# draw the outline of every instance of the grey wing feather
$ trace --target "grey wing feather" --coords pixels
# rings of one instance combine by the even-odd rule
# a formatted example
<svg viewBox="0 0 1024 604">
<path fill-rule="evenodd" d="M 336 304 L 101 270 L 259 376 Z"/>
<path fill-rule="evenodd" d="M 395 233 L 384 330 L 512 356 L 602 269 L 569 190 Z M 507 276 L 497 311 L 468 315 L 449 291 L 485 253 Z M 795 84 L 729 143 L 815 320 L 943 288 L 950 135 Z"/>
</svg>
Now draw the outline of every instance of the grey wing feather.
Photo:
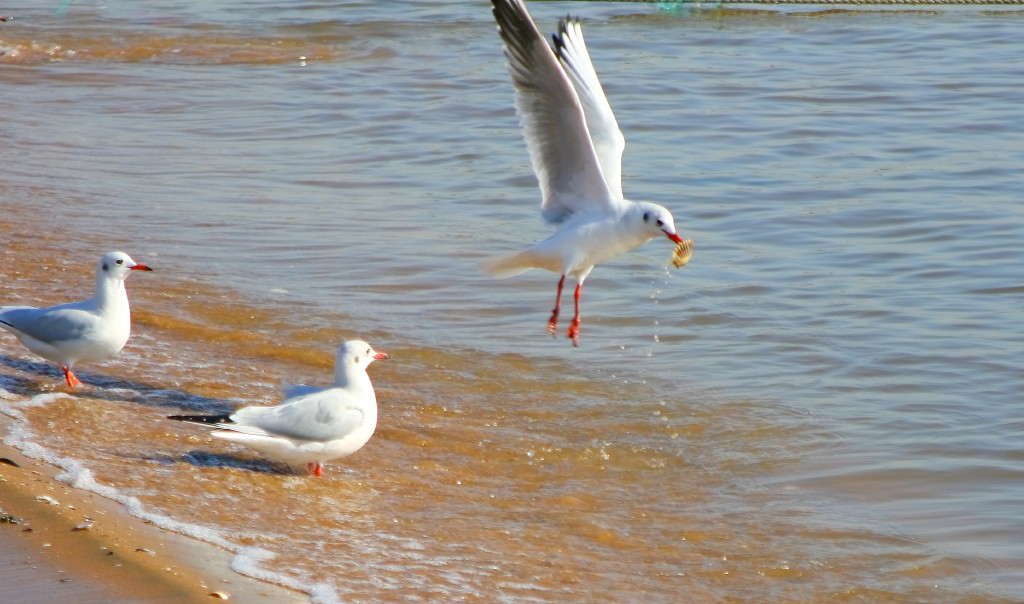
<svg viewBox="0 0 1024 604">
<path fill-rule="evenodd" d="M 19 332 L 41 342 L 54 343 L 77 338 L 91 329 L 97 317 L 83 310 L 60 306 L 51 308 L 41 309 L 26 307 L 7 310 L 0 317 L 0 322 L 9 325 Z"/>
<path fill-rule="evenodd" d="M 542 216 L 550 223 L 561 223 L 577 212 L 593 210 L 604 212 L 610 211 L 614 202 L 604 177 L 585 120 L 584 111 L 577 93 L 551 48 L 536 27 L 521 0 L 494 0 L 494 13 L 505 48 L 510 73 L 516 90 L 515 101 L 534 169 L 542 191 Z"/>
<path fill-rule="evenodd" d="M 235 412 L 231 417 L 235 424 L 226 425 L 222 428 L 250 434 L 276 436 L 311 441 L 327 441 L 339 439 L 350 433 L 360 425 L 365 414 L 341 389 L 327 389 L 274 407 L 247 407 Z"/>
<path fill-rule="evenodd" d="M 10 311 L 15 310 L 31 309 L 36 307 L 34 307 L 23 305 L 12 305 L 10 306 L 0 306 L 0 319 L 2 319 L 4 314 Z"/>
<path fill-rule="evenodd" d="M 281 386 L 282 396 L 287 399 L 297 398 L 325 390 L 325 387 L 295 384 L 287 382 L 283 382 Z"/>
</svg>

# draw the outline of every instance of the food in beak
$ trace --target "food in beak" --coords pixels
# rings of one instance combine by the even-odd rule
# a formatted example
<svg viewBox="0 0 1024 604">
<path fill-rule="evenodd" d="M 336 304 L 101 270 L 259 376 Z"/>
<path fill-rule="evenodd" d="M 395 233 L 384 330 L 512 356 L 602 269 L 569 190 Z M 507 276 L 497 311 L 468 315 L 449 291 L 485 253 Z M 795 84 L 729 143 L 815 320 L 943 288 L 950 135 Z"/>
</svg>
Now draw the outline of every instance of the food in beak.
<svg viewBox="0 0 1024 604">
<path fill-rule="evenodd" d="M 679 241 L 676 246 L 670 259 L 672 263 L 676 268 L 680 268 L 688 263 L 693 253 L 694 241 L 695 240 L 689 239 Z"/>
</svg>

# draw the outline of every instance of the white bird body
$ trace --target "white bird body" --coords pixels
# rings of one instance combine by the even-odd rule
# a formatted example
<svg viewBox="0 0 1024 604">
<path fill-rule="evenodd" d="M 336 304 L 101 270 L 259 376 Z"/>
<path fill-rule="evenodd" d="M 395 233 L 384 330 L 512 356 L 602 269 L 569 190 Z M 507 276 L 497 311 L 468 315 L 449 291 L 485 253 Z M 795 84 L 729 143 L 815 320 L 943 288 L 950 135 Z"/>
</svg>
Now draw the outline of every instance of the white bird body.
<svg viewBox="0 0 1024 604">
<path fill-rule="evenodd" d="M 582 284 L 595 266 L 634 249 L 661 235 L 678 244 L 683 240 L 676 232 L 672 214 L 661 205 L 624 199 L 621 184 L 621 160 L 625 142 L 590 59 L 578 21 L 562 19 L 553 50 L 537 28 L 522 0 L 491 0 L 516 92 L 515 101 L 533 167 L 542 192 L 541 213 L 546 221 L 559 227 L 550 237 L 522 251 L 482 261 L 481 269 L 496 277 L 510 277 L 535 267 L 562 274 L 555 305 L 547 330 L 554 336 L 565 276 L 576 279 L 576 312 L 567 334 L 578 346 L 580 316 L 579 299 Z"/>
<path fill-rule="evenodd" d="M 324 388 L 286 384 L 283 389 L 287 398 L 280 405 L 244 407 L 229 415 L 197 416 L 171 416 L 172 419 L 214 427 L 213 436 L 243 444 L 273 459 L 291 465 L 307 465 L 320 477 L 323 463 L 352 454 L 368 442 L 375 430 L 377 419 L 376 395 L 366 369 L 374 360 L 389 359 L 387 354 L 375 351 L 366 342 L 355 340 L 343 343 L 337 352 L 334 384 Z"/>
<path fill-rule="evenodd" d="M 277 407 L 251 407 L 242 409 L 231 415 L 232 423 L 219 425 L 219 429 L 212 432 L 213 436 L 245 445 L 270 457 L 290 465 L 319 464 L 350 455 L 366 444 L 374 433 L 377 420 L 377 404 L 368 405 L 362 404 L 345 406 L 353 401 L 337 388 L 326 388 L 317 393 L 287 400 Z M 281 428 L 292 422 L 316 423 L 325 428 L 320 435 L 293 433 Z M 268 410 L 267 414 L 258 412 Z"/>
<path fill-rule="evenodd" d="M 79 381 L 71 370 L 76 363 L 104 361 L 117 354 L 127 342 L 131 328 L 130 308 L 124 280 L 132 270 L 153 270 L 147 266 L 135 262 L 123 252 L 110 252 L 102 257 L 97 265 L 95 290 L 93 296 L 83 301 L 42 308 L 23 306 L 0 306 L 0 326 L 13 334 L 32 352 L 59 365 L 64 371 L 68 385 L 73 388 Z"/>
<path fill-rule="evenodd" d="M 583 281 L 595 266 L 643 245 L 656 236 L 643 229 L 635 229 L 635 224 L 642 223 L 643 210 L 648 204 L 637 203 L 630 206 L 623 206 L 610 213 L 575 213 L 551 236 L 519 252 L 484 260 L 481 265 L 486 272 L 498 277 L 511 277 L 533 268 L 539 268 L 567 275 L 579 281 Z"/>
</svg>

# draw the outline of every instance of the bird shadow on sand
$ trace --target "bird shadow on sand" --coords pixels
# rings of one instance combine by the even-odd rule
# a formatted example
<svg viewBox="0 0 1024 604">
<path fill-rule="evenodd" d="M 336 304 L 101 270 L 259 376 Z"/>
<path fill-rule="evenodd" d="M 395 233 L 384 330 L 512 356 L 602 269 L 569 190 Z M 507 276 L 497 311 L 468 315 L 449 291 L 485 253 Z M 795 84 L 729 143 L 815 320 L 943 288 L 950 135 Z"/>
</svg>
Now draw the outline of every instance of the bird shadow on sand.
<svg viewBox="0 0 1024 604">
<path fill-rule="evenodd" d="M 14 374 L 0 374 L 0 388 L 19 396 L 31 397 L 49 393 L 64 393 L 76 398 L 111 401 L 121 401 L 153 408 L 160 412 L 149 419 L 155 422 L 165 422 L 169 425 L 182 426 L 181 422 L 167 419 L 168 411 L 219 414 L 231 413 L 239 406 L 237 401 L 202 396 L 174 389 L 87 372 L 77 374 L 84 384 L 72 392 L 64 383 L 62 372 L 52 364 L 0 355 L 0 366 L 14 370 Z M 170 465 L 184 462 L 196 467 L 211 467 L 234 468 L 265 474 L 296 474 L 297 470 L 291 466 L 259 458 L 197 450 L 193 450 L 181 455 L 151 455 L 144 459 L 157 463 Z"/>
<path fill-rule="evenodd" d="M 22 375 L 0 375 L 0 385 L 13 394 L 30 397 L 46 393 L 64 393 L 77 398 L 112 401 L 122 401 L 160 409 L 185 410 L 195 412 L 221 414 L 233 412 L 239 405 L 237 401 L 201 396 L 176 389 L 157 386 L 143 382 L 120 379 L 97 373 L 75 371 L 83 385 L 72 391 L 65 385 L 62 372 L 51 363 L 16 358 L 0 355 L 0 367 L 7 367 L 21 374 L 33 374 L 39 377 L 35 379 Z"/>
<path fill-rule="evenodd" d="M 21 374 L 35 374 L 38 379 L 32 379 L 23 375 L 6 375 L 0 376 L 0 386 L 12 393 L 27 396 L 31 396 L 48 392 L 61 392 L 64 385 L 63 373 L 51 363 L 15 358 L 0 354 L 0 367 L 5 367 L 13 370 Z"/>
<path fill-rule="evenodd" d="M 196 468 L 227 468 L 243 470 L 256 473 L 272 475 L 301 475 L 298 469 L 288 465 L 256 457 L 251 457 L 230 453 L 221 453 L 198 449 L 193 449 L 180 456 L 168 455 L 161 455 L 145 456 L 145 460 L 167 465 L 172 465 L 184 462 Z"/>
</svg>

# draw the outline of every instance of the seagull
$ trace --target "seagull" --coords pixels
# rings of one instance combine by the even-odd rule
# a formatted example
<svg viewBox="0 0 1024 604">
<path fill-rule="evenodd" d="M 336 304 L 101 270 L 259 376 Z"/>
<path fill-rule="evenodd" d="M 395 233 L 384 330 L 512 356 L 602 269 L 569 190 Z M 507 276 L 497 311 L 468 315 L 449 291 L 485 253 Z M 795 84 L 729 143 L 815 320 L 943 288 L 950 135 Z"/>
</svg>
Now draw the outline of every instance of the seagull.
<svg viewBox="0 0 1024 604">
<path fill-rule="evenodd" d="M 376 351 L 365 341 L 354 340 L 343 342 L 336 353 L 334 385 L 324 388 L 284 385 L 285 400 L 277 406 L 249 406 L 225 415 L 189 415 L 169 416 L 169 419 L 214 427 L 213 436 L 241 443 L 289 465 L 305 465 L 319 478 L 322 474 L 322 467 L 327 461 L 347 456 L 358 450 L 369 440 L 375 429 L 377 418 L 377 408 L 374 390 L 366 369 L 373 361 L 390 359 L 388 354 Z"/>
<path fill-rule="evenodd" d="M 121 350 L 129 338 L 131 324 L 129 302 L 124 282 L 132 271 L 153 271 L 149 266 L 137 263 L 124 252 L 114 251 L 104 255 L 97 263 L 95 292 L 92 297 L 84 301 L 43 308 L 23 306 L 0 306 L 0 327 L 14 334 L 30 351 L 43 358 L 58 364 L 63 371 L 68 386 L 73 390 L 82 383 L 71 369 L 78 362 L 94 362 L 111 358 Z"/>
<path fill-rule="evenodd" d="M 563 286 L 567 276 L 575 279 L 575 315 L 566 333 L 576 347 L 579 343 L 581 285 L 596 265 L 643 245 L 661 235 L 680 245 L 683 240 L 677 233 L 672 215 L 664 206 L 624 199 L 621 184 L 621 160 L 625 142 L 588 54 L 578 19 L 561 19 L 552 49 L 539 31 L 522 0 L 493 0 L 493 10 L 515 88 L 515 102 L 534 170 L 542 192 L 541 213 L 544 220 L 559 227 L 552 236 L 521 251 L 481 261 L 482 271 L 503 279 L 537 267 L 560 274 L 555 304 L 546 330 L 555 337 Z"/>
</svg>

